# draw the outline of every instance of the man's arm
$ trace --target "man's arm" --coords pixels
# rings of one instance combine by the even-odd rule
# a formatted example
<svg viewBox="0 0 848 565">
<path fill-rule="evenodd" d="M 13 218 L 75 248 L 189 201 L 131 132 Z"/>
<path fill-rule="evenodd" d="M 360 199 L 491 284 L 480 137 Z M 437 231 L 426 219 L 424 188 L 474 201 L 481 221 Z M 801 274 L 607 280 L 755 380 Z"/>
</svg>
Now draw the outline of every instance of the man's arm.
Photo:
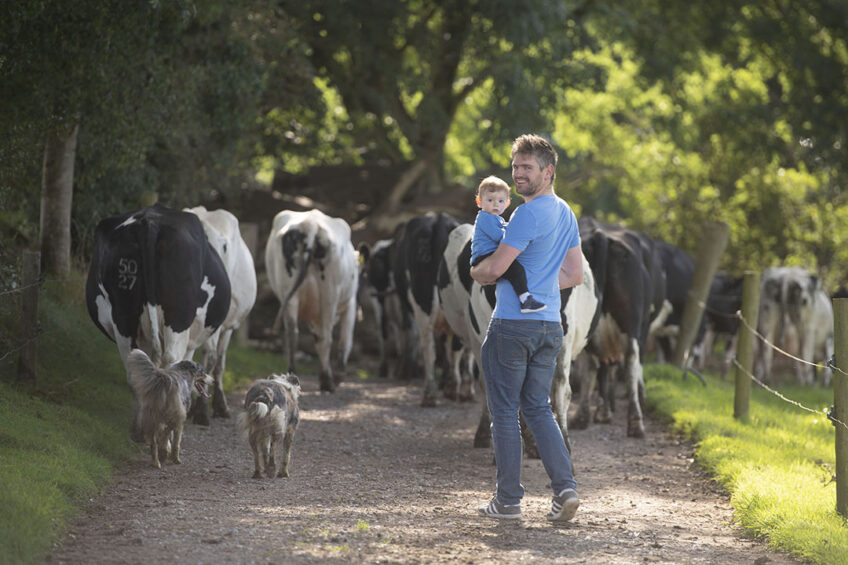
<svg viewBox="0 0 848 565">
<path fill-rule="evenodd" d="M 472 278 L 482 285 L 494 284 L 501 275 L 505 272 L 520 253 L 519 250 L 507 244 L 501 243 L 493 254 L 471 268 L 470 273 Z"/>
<path fill-rule="evenodd" d="M 562 289 L 573 287 L 582 284 L 583 280 L 583 257 L 580 245 L 568 249 L 558 274 L 559 288 Z"/>
</svg>

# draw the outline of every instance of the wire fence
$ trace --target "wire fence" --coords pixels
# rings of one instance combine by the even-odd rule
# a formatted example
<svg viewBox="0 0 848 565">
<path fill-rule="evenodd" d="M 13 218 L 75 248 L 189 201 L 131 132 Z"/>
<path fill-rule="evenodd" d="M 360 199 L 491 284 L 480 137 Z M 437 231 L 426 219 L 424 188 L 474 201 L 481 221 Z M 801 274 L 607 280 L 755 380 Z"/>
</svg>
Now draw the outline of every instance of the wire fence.
<svg viewBox="0 0 848 565">
<path fill-rule="evenodd" d="M 713 315 L 739 319 L 740 323 L 758 339 L 762 347 L 769 347 L 783 356 L 798 363 L 804 364 L 820 370 L 830 370 L 848 376 L 846 372 L 836 365 L 835 356 L 821 362 L 809 361 L 792 354 L 770 341 L 755 328 L 745 319 L 740 309 L 733 313 L 723 312 L 711 308 L 706 304 L 700 301 L 700 306 L 707 312 Z M 783 401 L 800 409 L 823 416 L 836 426 L 841 426 L 848 432 L 848 424 L 836 419 L 832 405 L 828 410 L 820 410 L 808 407 L 799 402 L 788 397 L 771 387 L 742 366 L 734 356 L 732 363 L 740 372 L 764 390 Z"/>
<path fill-rule="evenodd" d="M 0 291 L 0 339 L 0 364 L 8 364 L 18 360 L 17 354 L 25 350 L 28 346 L 57 331 L 56 329 L 45 328 L 39 319 L 37 309 L 29 314 L 24 306 L 24 296 L 30 291 L 36 288 L 39 295 L 49 290 L 60 288 L 72 283 L 77 285 L 86 278 L 82 275 L 74 275 L 65 277 L 47 278 L 40 275 L 33 282 L 25 281 L 19 275 L 13 277 L 6 289 Z M 32 328 L 28 333 L 25 328 Z M 31 319 L 24 318 L 31 315 Z"/>
</svg>

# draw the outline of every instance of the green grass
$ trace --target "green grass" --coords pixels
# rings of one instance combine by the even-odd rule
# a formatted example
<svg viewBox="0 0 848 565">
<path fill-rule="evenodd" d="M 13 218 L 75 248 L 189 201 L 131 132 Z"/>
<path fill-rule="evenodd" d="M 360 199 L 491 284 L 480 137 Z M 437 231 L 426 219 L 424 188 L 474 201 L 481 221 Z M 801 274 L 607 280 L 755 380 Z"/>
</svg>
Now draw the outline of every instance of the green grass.
<svg viewBox="0 0 848 565">
<path fill-rule="evenodd" d="M 36 385 L 20 384 L 16 379 L 18 354 L 14 353 L 0 362 L 0 563 L 41 563 L 51 550 L 53 543 L 66 532 L 68 521 L 79 512 L 83 503 L 107 485 L 116 471 L 131 458 L 144 456 L 144 450 L 129 440 L 131 397 L 116 346 L 96 329 L 85 310 L 82 276 L 78 272 L 66 281 L 47 281 L 40 295 L 39 318 L 44 333 L 38 338 L 38 367 Z M 283 358 L 272 353 L 238 348 L 231 344 L 224 388 L 284 370 Z M 0 295 L 0 356 L 19 343 L 19 294 Z"/>
<path fill-rule="evenodd" d="M 848 563 L 848 532 L 845 521 L 836 511 L 836 489 L 832 477 L 835 460 L 835 433 L 833 425 L 821 414 L 808 412 L 781 399 L 752 384 L 749 421 L 745 423 L 733 419 L 734 388 L 732 381 L 723 382 L 707 374 L 707 388 L 691 377 L 683 382 L 680 370 L 669 366 L 648 366 L 646 370 L 646 386 L 649 409 L 668 420 L 672 429 L 696 441 L 696 458 L 699 464 L 722 484 L 730 494 L 738 521 L 753 536 L 764 537 L 771 546 L 789 552 L 812 563 L 831 565 Z M 779 389 L 783 395 L 811 409 L 823 411 L 834 402 L 830 389 L 789 386 Z"/>
</svg>

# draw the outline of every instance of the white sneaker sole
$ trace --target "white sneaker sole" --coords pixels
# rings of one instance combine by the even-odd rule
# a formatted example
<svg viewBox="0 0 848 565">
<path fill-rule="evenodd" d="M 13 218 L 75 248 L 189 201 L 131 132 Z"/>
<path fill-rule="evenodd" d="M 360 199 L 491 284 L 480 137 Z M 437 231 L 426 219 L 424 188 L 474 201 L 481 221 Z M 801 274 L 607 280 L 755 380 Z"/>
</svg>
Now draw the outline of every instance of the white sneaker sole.
<svg viewBox="0 0 848 565">
<path fill-rule="evenodd" d="M 575 516 L 580 504 L 580 500 L 576 498 L 574 499 L 570 499 L 565 502 L 561 511 L 557 514 L 553 512 L 549 513 L 547 517 L 548 520 L 554 522 L 570 521 Z"/>
</svg>

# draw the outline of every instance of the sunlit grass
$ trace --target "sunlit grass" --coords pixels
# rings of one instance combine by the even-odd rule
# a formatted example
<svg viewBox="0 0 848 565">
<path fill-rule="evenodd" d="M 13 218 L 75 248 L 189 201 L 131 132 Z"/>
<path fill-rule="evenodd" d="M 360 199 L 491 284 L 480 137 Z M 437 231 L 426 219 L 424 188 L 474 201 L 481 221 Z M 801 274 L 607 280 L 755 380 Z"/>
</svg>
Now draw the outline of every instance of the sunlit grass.
<svg viewBox="0 0 848 565">
<path fill-rule="evenodd" d="M 848 563 L 848 530 L 843 519 L 836 511 L 836 491 L 832 476 L 835 461 L 834 426 L 820 413 L 808 412 L 752 385 L 749 422 L 743 423 L 733 418 L 734 387 L 732 381 L 722 382 L 708 374 L 706 388 L 695 379 L 682 380 L 680 370 L 667 366 L 649 366 L 646 370 L 647 400 L 652 411 L 669 419 L 672 429 L 696 441 L 698 463 L 728 489 L 738 522 L 752 535 L 765 537 L 769 544 L 813 563 L 833 565 Z M 833 402 L 832 390 L 795 386 L 780 388 L 783 395 L 812 410 L 823 411 Z"/>
</svg>

